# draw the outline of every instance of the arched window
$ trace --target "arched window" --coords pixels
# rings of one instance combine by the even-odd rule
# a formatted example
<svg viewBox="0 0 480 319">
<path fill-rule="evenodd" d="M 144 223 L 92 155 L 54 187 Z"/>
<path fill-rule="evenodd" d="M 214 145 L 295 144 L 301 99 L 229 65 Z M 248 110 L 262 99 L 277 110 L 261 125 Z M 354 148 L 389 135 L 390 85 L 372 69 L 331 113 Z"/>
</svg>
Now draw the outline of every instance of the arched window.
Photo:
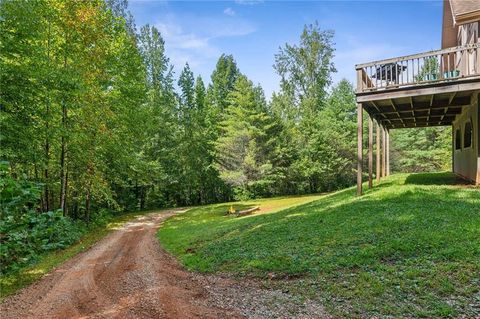
<svg viewBox="0 0 480 319">
<path fill-rule="evenodd" d="M 470 120 L 465 123 L 464 134 L 463 142 L 464 144 L 464 148 L 467 148 L 472 147 L 473 130 L 472 121 Z"/>
<path fill-rule="evenodd" d="M 457 130 L 456 128 L 455 135 L 455 150 L 460 150 L 461 148 L 461 131 L 459 127 Z"/>
</svg>

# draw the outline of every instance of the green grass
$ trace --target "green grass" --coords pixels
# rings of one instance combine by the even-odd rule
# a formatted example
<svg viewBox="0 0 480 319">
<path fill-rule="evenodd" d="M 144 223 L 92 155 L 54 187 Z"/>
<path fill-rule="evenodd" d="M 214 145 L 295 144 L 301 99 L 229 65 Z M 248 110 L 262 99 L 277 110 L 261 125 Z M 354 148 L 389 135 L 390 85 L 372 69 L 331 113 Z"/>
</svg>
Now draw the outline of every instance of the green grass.
<svg viewBox="0 0 480 319">
<path fill-rule="evenodd" d="M 319 299 L 333 315 L 340 318 L 377 317 L 437 318 L 463 316 L 470 318 L 480 314 L 480 192 L 478 188 L 455 184 L 455 178 L 449 173 L 394 175 L 383 181 L 372 190 L 367 190 L 363 197 L 356 197 L 352 188 L 322 196 L 315 201 L 281 210 L 278 199 L 264 200 L 253 203 L 237 203 L 239 207 L 276 205 L 276 212 L 237 218 L 223 214 L 231 204 L 211 205 L 197 208 L 167 221 L 159 231 L 159 238 L 166 249 L 175 255 L 189 269 L 204 272 L 221 272 L 240 277 L 247 276 L 265 278 L 265 284 L 283 288 L 299 296 Z M 294 198 L 287 198 L 284 203 L 302 204 Z M 290 280 L 266 280 L 271 277 Z"/>
<path fill-rule="evenodd" d="M 93 229 L 86 234 L 75 244 L 65 249 L 48 253 L 40 256 L 38 261 L 33 265 L 21 269 L 17 271 L 0 277 L 0 300 L 26 286 L 38 280 L 44 275 L 50 272 L 51 270 L 67 260 L 73 257 L 79 253 L 88 249 L 98 241 L 104 237 L 110 232 L 116 229 L 128 221 L 147 212 L 135 212 L 122 214 L 113 218 L 113 220 L 104 226 Z"/>
</svg>

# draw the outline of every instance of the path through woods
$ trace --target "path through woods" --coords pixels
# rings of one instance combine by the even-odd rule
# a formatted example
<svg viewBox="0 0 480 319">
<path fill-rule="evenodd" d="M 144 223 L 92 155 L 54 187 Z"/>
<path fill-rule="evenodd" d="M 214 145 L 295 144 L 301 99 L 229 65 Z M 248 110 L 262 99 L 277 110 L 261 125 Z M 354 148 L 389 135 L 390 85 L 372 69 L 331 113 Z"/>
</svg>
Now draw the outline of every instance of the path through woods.
<svg viewBox="0 0 480 319">
<path fill-rule="evenodd" d="M 38 282 L 23 290 L 17 295 L 5 299 L 1 306 L 1 319 L 14 318 L 178 318 L 244 318 L 238 312 L 219 308 L 209 302 L 208 294 L 203 283 L 193 277 L 194 275 L 182 269 L 175 260 L 160 247 L 155 236 L 157 228 L 163 220 L 178 212 L 170 211 L 146 215 L 126 224 L 120 229 L 110 234 L 89 250 L 68 261 Z"/>
<path fill-rule="evenodd" d="M 144 215 L 130 222 L 107 236 L 91 248 L 63 264 L 34 284 L 7 298 L 0 305 L 0 315 L 1 319 L 24 318 L 148 318 L 197 319 L 227 318 L 231 319 L 244 318 L 266 319 L 271 318 L 287 319 L 296 318 L 329 318 L 323 307 L 315 302 L 294 297 L 287 292 L 263 287 L 260 280 L 246 280 L 239 281 L 219 276 L 197 274 L 186 270 L 170 255 L 162 249 L 156 236 L 157 229 L 165 219 L 182 211 L 172 210 Z"/>
</svg>

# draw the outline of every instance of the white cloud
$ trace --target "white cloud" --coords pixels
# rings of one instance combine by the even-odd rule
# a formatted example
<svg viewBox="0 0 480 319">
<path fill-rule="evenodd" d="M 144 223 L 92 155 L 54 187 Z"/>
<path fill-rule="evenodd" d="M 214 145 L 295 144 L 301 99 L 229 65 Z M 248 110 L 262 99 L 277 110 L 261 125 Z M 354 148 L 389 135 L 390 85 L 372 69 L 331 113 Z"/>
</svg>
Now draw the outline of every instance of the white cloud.
<svg viewBox="0 0 480 319">
<path fill-rule="evenodd" d="M 249 22 L 234 16 L 225 17 L 201 17 L 193 15 L 181 15 L 167 14 L 160 18 L 158 23 L 155 24 L 165 41 L 166 52 L 177 72 L 183 68 L 186 62 L 194 69 L 203 69 L 207 64 L 211 67 L 222 52 L 220 48 L 215 44 L 215 40 L 221 38 L 234 37 L 248 35 L 256 30 L 254 26 Z"/>
<path fill-rule="evenodd" d="M 231 8 L 230 7 L 226 8 L 223 12 L 225 14 L 229 16 L 233 16 L 237 13 Z"/>
</svg>

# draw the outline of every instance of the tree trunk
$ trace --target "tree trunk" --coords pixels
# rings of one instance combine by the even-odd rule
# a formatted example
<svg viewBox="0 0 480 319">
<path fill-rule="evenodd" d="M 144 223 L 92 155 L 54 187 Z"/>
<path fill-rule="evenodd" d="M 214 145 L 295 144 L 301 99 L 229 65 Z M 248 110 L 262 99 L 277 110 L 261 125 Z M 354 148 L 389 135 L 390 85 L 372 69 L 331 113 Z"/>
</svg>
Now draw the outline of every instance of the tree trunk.
<svg viewBox="0 0 480 319">
<path fill-rule="evenodd" d="M 88 224 L 90 221 L 90 212 L 91 194 L 90 189 L 87 190 L 87 191 L 85 203 L 85 219 Z"/>
<path fill-rule="evenodd" d="M 67 182 L 66 161 L 67 143 L 66 139 L 67 117 L 68 116 L 66 102 L 65 103 L 65 96 L 62 100 L 62 126 L 61 149 L 60 167 L 61 179 L 60 202 L 60 207 L 65 217 L 67 213 L 66 210 L 66 204 Z M 67 65 L 67 56 L 65 51 L 64 56 L 64 64 L 63 66 L 66 71 Z M 68 43 L 68 33 L 65 36 L 66 43 Z"/>
<path fill-rule="evenodd" d="M 61 151 L 60 164 L 61 168 L 60 169 L 61 179 L 60 202 L 60 207 L 62 211 L 64 216 L 66 216 L 66 204 L 67 182 L 66 156 L 67 147 L 66 143 L 67 144 L 65 136 L 66 123 L 67 119 L 67 109 L 65 103 L 62 103 L 62 121 L 63 131 L 61 141 Z"/>
<path fill-rule="evenodd" d="M 68 215 L 68 208 L 67 204 L 68 192 L 68 168 L 66 168 L 65 175 L 63 193 L 64 194 L 63 201 L 63 205 L 62 209 L 63 211 L 63 215 L 66 216 Z"/>
<path fill-rule="evenodd" d="M 44 175 L 45 181 L 44 200 L 45 206 L 43 207 L 44 211 L 50 211 L 49 190 L 49 170 L 48 170 L 50 158 L 50 143 L 49 139 L 50 129 L 49 125 L 50 109 L 50 103 L 49 88 L 47 88 L 46 114 L 45 119 L 46 119 L 45 126 L 45 164 Z M 50 23 L 49 21 L 48 30 L 47 55 L 48 60 L 48 64 L 50 67 Z"/>
<path fill-rule="evenodd" d="M 47 128 L 47 133 L 45 145 L 45 164 L 44 175 L 45 183 L 44 198 L 45 208 L 44 206 L 44 211 L 48 211 L 50 210 L 49 199 L 49 172 L 48 168 L 49 162 L 49 148 L 50 150 L 48 135 L 48 123 L 47 121 L 46 130 Z"/>
<path fill-rule="evenodd" d="M 143 186 L 141 189 L 140 206 L 140 210 L 144 210 L 145 209 L 145 205 L 146 189 L 147 189 L 146 186 Z"/>
</svg>

